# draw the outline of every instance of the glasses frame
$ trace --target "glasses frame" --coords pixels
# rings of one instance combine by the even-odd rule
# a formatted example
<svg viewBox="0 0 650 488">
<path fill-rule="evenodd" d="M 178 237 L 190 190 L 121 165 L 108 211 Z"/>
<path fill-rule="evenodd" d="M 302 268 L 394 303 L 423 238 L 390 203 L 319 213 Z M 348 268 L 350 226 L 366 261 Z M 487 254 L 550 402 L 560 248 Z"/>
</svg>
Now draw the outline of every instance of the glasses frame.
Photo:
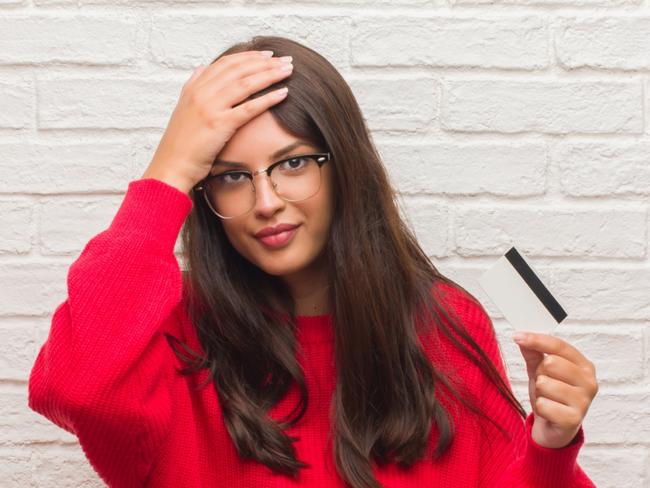
<svg viewBox="0 0 650 488">
<path fill-rule="evenodd" d="M 254 178 L 259 174 L 266 173 L 269 179 L 274 168 L 279 165 L 293 159 L 300 158 L 311 158 L 315 160 L 318 165 L 320 173 L 322 165 L 331 160 L 331 152 L 320 152 L 316 153 L 309 153 L 293 155 L 282 159 L 273 163 L 265 169 L 255 171 L 251 171 L 246 169 L 236 169 L 228 170 L 218 174 L 209 175 L 192 188 L 195 191 L 201 191 L 208 206 L 212 212 L 222 219 L 231 219 L 245 215 L 253 209 L 255 204 L 247 211 L 233 217 L 226 217 L 221 215 L 214 209 L 210 203 L 207 193 L 205 189 L 208 182 L 215 178 L 226 174 L 237 173 L 243 173 L 248 177 L 253 188 L 253 194 L 256 190 Z M 286 201 L 294 202 L 306 200 L 311 197 L 298 200 L 289 200 L 276 193 L 277 196 Z M 272 179 L 271 181 L 274 191 L 277 185 Z"/>
</svg>

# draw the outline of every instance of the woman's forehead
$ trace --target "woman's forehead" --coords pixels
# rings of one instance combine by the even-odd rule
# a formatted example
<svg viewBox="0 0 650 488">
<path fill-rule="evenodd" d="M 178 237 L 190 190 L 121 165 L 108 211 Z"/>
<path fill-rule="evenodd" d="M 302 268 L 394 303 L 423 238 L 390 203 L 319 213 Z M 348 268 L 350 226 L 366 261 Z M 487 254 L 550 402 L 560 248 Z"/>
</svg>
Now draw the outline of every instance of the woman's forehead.
<svg viewBox="0 0 650 488">
<path fill-rule="evenodd" d="M 244 158 L 240 156 L 220 156 L 214 160 L 214 165 L 233 166 L 245 166 L 254 159 L 263 159 L 270 163 L 292 152 L 302 149 L 313 149 L 313 145 L 307 141 L 296 139 L 280 148 L 272 150 L 271 154 L 260 154 L 261 151 L 255 151 L 258 156 L 250 158 Z M 248 151 L 249 155 L 252 151 Z M 243 160 L 245 159 L 250 159 L 247 161 Z"/>
</svg>

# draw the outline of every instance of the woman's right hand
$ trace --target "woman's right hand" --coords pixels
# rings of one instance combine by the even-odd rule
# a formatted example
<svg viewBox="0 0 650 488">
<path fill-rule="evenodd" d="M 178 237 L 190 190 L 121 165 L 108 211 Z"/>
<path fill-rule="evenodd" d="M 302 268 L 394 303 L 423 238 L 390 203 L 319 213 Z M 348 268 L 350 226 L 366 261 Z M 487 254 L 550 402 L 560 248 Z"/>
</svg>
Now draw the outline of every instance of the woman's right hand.
<svg viewBox="0 0 650 488">
<path fill-rule="evenodd" d="M 224 56 L 210 65 L 196 68 L 189 79 L 183 85 L 179 99 L 153 157 L 142 178 L 156 178 L 187 193 L 210 172 L 214 160 L 225 144 L 234 134 L 238 128 L 285 98 L 286 93 L 282 94 L 280 90 L 275 90 L 233 108 L 237 104 L 251 95 L 288 76 L 292 71 L 283 71 L 279 68 L 284 65 L 293 66 L 282 58 L 263 56 L 260 51 L 248 51 Z"/>
</svg>

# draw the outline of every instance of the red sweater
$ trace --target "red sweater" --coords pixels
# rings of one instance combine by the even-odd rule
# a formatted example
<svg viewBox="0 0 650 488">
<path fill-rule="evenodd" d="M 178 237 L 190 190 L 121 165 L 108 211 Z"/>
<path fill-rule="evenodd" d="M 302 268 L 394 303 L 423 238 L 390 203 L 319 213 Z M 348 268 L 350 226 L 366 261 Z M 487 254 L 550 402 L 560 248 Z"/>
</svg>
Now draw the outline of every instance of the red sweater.
<svg viewBox="0 0 650 488">
<path fill-rule="evenodd" d="M 299 482 L 275 473 L 261 463 L 240 460 L 222 419 L 218 398 L 211 383 L 200 391 L 193 390 L 207 375 L 207 371 L 182 377 L 174 368 L 184 366 L 174 354 L 162 332 L 168 332 L 198 351 L 203 352 L 183 307 L 180 269 L 173 252 L 176 239 L 193 203 L 188 195 L 156 179 L 144 178 L 130 182 L 125 197 L 109 227 L 91 239 L 69 269 L 67 280 L 68 298 L 54 310 L 50 332 L 35 361 L 29 380 L 29 407 L 78 438 L 83 451 L 100 477 L 111 487 L 288 487 L 292 486 L 327 487 L 345 486 L 334 468 L 333 456 L 327 443 L 330 426 L 328 408 L 335 381 L 332 328 L 329 315 L 298 317 L 298 339 L 310 400 L 306 415 L 287 432 L 296 438 L 297 457 L 311 466 L 301 471 Z M 478 417 L 467 414 L 453 416 L 456 432 L 451 448 L 436 464 L 426 458 L 404 473 L 394 466 L 374 468 L 377 479 L 386 487 L 595 487 L 577 463 L 577 455 L 585 440 L 582 428 L 571 444 L 558 450 L 541 447 L 531 439 L 532 413 L 524 421 L 505 401 L 470 361 L 447 342 L 428 350 L 431 358 L 444 356 L 447 364 L 462 372 L 463 381 L 482 398 L 481 407 L 513 434 L 510 441 L 494 429 L 488 439 L 479 434 Z M 491 321 L 483 310 L 455 291 L 447 296 L 470 332 L 507 378 Z M 293 407 L 297 392 L 294 388 L 269 414 L 278 419 Z"/>
</svg>

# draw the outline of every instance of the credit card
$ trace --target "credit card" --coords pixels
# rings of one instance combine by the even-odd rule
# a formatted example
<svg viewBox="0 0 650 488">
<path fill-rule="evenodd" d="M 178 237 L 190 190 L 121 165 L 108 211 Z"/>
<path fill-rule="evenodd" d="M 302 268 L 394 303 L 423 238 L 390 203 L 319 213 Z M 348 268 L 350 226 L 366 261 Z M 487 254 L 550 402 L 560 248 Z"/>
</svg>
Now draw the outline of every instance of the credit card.
<svg viewBox="0 0 650 488">
<path fill-rule="evenodd" d="M 478 278 L 478 283 L 516 331 L 528 331 L 551 334 L 554 330 L 567 316 L 566 312 L 539 277 L 530 264 L 513 246 L 508 252 Z"/>
</svg>

